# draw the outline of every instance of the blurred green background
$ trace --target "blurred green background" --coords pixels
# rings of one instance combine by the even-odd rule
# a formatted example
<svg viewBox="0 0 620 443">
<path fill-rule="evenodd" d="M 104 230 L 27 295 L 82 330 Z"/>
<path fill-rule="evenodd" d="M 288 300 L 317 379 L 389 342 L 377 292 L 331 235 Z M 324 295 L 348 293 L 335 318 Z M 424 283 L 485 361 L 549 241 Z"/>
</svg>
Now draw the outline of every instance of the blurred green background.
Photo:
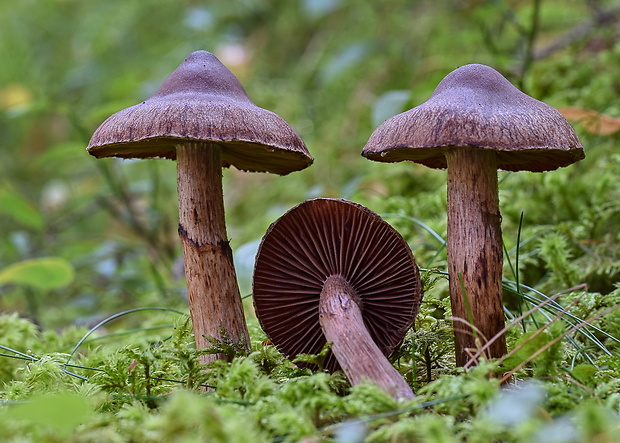
<svg viewBox="0 0 620 443">
<path fill-rule="evenodd" d="M 192 50 L 204 49 L 213 52 L 233 71 L 255 103 L 280 115 L 299 132 L 315 159 L 313 167 L 282 177 L 226 169 L 224 188 L 228 230 L 244 294 L 249 293 L 254 249 L 270 223 L 295 204 L 312 197 L 342 197 L 355 200 L 384 215 L 408 240 L 421 267 L 445 269 L 445 252 L 432 232 L 445 237 L 445 173 L 410 164 L 377 164 L 359 156 L 372 130 L 387 118 L 425 101 L 445 74 L 466 63 L 490 64 L 527 93 L 556 107 L 595 111 L 589 125 L 574 123 L 587 151 L 587 159 L 568 168 L 544 174 L 500 172 L 500 196 L 507 256 L 506 277 L 514 280 L 518 268 L 521 282 L 554 293 L 583 282 L 602 295 L 617 291 L 620 272 L 620 208 L 618 135 L 613 125 L 620 112 L 619 3 L 605 0 L 428 0 L 326 0 L 132 1 L 24 0 L 0 2 L 0 306 L 3 312 L 16 311 L 52 329 L 75 323 L 90 325 L 116 311 L 142 305 L 185 307 L 183 273 L 177 236 L 176 163 L 165 160 L 132 161 L 92 159 L 84 150 L 92 133 L 108 115 L 146 99 Z M 427 301 L 446 299 L 446 284 L 439 284 L 427 296 Z M 516 243 L 523 212 L 518 264 Z M 611 124 L 611 130 L 601 131 L 602 123 Z"/>
</svg>

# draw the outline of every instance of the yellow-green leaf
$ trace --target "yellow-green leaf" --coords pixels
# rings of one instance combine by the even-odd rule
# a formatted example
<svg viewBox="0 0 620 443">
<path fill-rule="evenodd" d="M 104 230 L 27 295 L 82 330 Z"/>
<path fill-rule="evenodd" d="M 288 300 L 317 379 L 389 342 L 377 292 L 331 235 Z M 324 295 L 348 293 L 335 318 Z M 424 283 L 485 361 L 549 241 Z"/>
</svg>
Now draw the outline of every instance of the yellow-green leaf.
<svg viewBox="0 0 620 443">
<path fill-rule="evenodd" d="M 28 285 L 43 290 L 48 290 L 57 289 L 66 286 L 72 282 L 75 274 L 74 269 L 70 263 L 59 257 L 46 257 L 21 261 L 8 266 L 0 270 L 0 284 L 19 284 Z"/>
<path fill-rule="evenodd" d="M 11 217 L 17 222 L 30 228 L 39 230 L 43 227 L 44 221 L 40 212 L 29 202 L 21 196 L 10 189 L 2 188 L 0 191 L 0 213 L 3 213 Z"/>
</svg>

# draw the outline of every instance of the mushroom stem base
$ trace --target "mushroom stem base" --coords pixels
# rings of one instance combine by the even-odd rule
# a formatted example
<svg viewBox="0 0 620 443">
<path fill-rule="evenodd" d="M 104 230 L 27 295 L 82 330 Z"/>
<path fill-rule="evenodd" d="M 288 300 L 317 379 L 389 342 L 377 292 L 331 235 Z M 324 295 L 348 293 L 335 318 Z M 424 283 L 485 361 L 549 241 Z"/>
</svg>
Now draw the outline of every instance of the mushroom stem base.
<svg viewBox="0 0 620 443">
<path fill-rule="evenodd" d="M 454 322 L 455 334 L 456 362 L 461 367 L 469 360 L 468 349 L 478 349 L 505 327 L 502 298 L 502 242 L 499 206 L 496 156 L 495 152 L 472 148 L 455 148 L 446 153 L 448 168 L 448 257 L 449 283 L 453 316 L 465 321 Z M 506 336 L 502 335 L 490 345 L 485 355 L 494 358 L 506 354 Z M 474 324 L 475 330 L 467 324 Z"/>
<path fill-rule="evenodd" d="M 364 324 L 361 309 L 358 303 L 359 298 L 355 291 L 345 279 L 337 274 L 328 278 L 324 284 L 320 297 L 319 310 L 319 321 L 327 341 L 332 343 L 332 350 L 352 385 L 360 384 L 364 380 L 370 381 L 380 387 L 395 398 L 412 399 L 414 395 L 411 388 L 402 376 L 392 365 L 375 343 Z"/>
<path fill-rule="evenodd" d="M 225 226 L 220 149 L 218 145 L 194 143 L 177 147 L 179 210 L 179 234 L 183 248 L 185 272 L 188 290 L 188 299 L 197 348 L 201 349 L 212 345 L 208 338 L 222 339 L 222 330 L 226 333 L 228 339 L 233 343 L 249 350 L 250 346 L 249 337 L 232 257 Z M 227 359 L 224 354 L 209 354 L 201 357 L 201 363 L 209 363 L 218 359 Z"/>
</svg>

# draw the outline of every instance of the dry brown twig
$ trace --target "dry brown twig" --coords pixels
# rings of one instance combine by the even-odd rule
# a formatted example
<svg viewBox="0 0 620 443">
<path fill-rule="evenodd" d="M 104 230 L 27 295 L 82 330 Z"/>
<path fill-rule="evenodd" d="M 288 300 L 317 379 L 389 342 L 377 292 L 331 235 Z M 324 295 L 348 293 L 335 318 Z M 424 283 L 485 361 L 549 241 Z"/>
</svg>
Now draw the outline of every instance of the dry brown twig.
<svg viewBox="0 0 620 443">
<path fill-rule="evenodd" d="M 519 370 L 521 369 L 528 363 L 540 355 L 563 338 L 572 333 L 577 331 L 583 327 L 589 325 L 593 322 L 615 310 L 620 308 L 620 303 L 607 309 L 602 312 L 587 319 L 574 326 L 542 347 L 516 367 L 504 375 L 500 382 L 503 383 L 511 377 Z M 508 357 L 507 355 L 498 361 L 500 363 Z"/>
<path fill-rule="evenodd" d="M 582 289 L 584 293 L 587 288 L 587 284 L 581 284 L 558 293 L 548 298 L 524 313 L 515 319 L 501 331 L 500 331 L 483 345 L 471 358 L 463 367 L 467 369 L 477 362 L 477 359 L 489 348 L 493 341 L 497 339 L 504 334 L 511 328 L 525 318 L 549 303 L 555 300 L 562 295 Z M 578 297 L 566 308 L 562 311 L 550 322 L 542 328 L 535 332 L 530 338 L 533 338 L 544 330 L 564 313 L 584 295 L 582 293 L 582 296 Z M 514 353 L 518 349 L 517 348 L 506 355 L 508 356 Z"/>
<path fill-rule="evenodd" d="M 595 30 L 599 29 L 603 26 L 610 26 L 617 22 L 620 11 L 620 6 L 615 6 L 606 11 L 596 11 L 592 19 L 584 23 L 580 23 L 569 30 L 557 40 L 551 44 L 535 52 L 532 56 L 533 60 L 541 60 L 579 40 L 584 38 Z"/>
</svg>

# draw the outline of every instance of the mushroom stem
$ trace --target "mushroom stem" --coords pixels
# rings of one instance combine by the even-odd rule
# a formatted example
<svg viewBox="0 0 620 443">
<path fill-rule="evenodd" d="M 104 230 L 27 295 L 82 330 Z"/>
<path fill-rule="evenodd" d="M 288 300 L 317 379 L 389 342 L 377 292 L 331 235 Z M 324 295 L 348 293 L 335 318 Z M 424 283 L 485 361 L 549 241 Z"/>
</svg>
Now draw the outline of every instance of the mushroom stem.
<svg viewBox="0 0 620 443">
<path fill-rule="evenodd" d="M 232 342 L 250 349 L 249 336 L 244 316 L 243 307 L 234 267 L 232 253 L 226 233 L 222 185 L 221 150 L 217 144 L 190 143 L 176 145 L 179 205 L 179 235 L 183 245 L 185 273 L 187 282 L 189 307 L 194 329 L 196 345 L 199 350 L 212 344 L 206 338 L 211 337 L 221 339 L 221 330 L 225 331 Z M 227 357 L 218 353 L 201 356 L 201 363 L 208 363 Z"/>
<path fill-rule="evenodd" d="M 455 323 L 456 364 L 462 366 L 468 361 L 467 348 L 478 348 L 504 328 L 505 323 L 502 300 L 502 251 L 501 220 L 499 209 L 498 187 L 496 153 L 480 149 L 459 147 L 446 152 L 448 175 L 448 256 L 449 284 L 453 316 L 472 323 L 482 336 L 477 345 L 475 333 L 463 323 Z M 503 335 L 490 346 L 488 355 L 493 358 L 506 354 L 506 341 Z"/>
<path fill-rule="evenodd" d="M 364 324 L 358 295 L 348 282 L 341 275 L 333 275 L 328 278 L 324 284 L 320 297 L 319 308 L 319 321 L 324 334 L 327 341 L 332 343 L 332 350 L 352 385 L 360 384 L 364 379 L 377 385 L 396 398 L 412 399 L 414 395 L 410 387 L 402 376 L 391 364 L 375 343 Z"/>
</svg>

